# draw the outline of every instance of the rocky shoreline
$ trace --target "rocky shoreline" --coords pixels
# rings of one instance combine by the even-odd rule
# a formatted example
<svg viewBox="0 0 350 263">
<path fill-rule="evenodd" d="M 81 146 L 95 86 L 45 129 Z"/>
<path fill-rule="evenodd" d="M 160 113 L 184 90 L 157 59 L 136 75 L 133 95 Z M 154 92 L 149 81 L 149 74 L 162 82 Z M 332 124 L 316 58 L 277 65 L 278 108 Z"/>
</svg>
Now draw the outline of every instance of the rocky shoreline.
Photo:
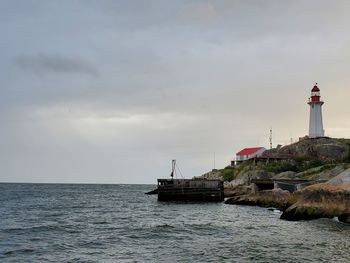
<svg viewBox="0 0 350 263">
<path fill-rule="evenodd" d="M 264 164 L 254 163 L 246 163 L 237 167 L 227 167 L 224 169 L 210 172 L 202 176 L 205 178 L 221 178 L 225 181 L 225 194 L 228 199 L 224 202 L 227 204 L 269 207 L 273 207 L 282 211 L 281 219 L 293 221 L 304 220 L 311 220 L 321 218 L 332 218 L 337 217 L 341 222 L 350 223 L 350 166 L 349 141 L 329 138 L 316 139 L 303 141 L 271 151 L 275 153 L 279 151 L 290 154 L 294 157 L 282 162 Z M 314 180 L 312 185 L 306 185 L 295 191 L 282 190 L 276 185 L 271 189 L 266 190 L 260 189 L 253 183 L 255 179 L 272 181 L 301 179 Z"/>
<path fill-rule="evenodd" d="M 350 169 L 348 169 L 325 183 L 315 184 L 304 188 L 304 189 L 291 193 L 289 191 L 278 189 L 260 191 L 256 192 L 252 191 L 251 187 L 241 186 L 237 186 L 234 191 L 231 188 L 231 193 L 227 191 L 232 196 L 225 201 L 226 204 L 245 205 L 250 205 L 266 207 L 273 207 L 283 211 L 281 218 L 282 219 L 293 221 L 304 220 L 309 220 L 323 218 L 332 218 L 337 217 L 341 222 L 350 223 Z"/>
</svg>

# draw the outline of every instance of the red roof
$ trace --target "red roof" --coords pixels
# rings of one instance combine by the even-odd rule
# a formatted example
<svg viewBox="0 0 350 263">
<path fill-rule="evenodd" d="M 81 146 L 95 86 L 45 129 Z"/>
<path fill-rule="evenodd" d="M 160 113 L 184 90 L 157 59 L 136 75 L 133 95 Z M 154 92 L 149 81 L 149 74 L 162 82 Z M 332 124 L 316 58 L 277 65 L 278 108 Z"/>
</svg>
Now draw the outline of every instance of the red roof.
<svg viewBox="0 0 350 263">
<path fill-rule="evenodd" d="M 242 150 L 235 154 L 238 155 L 250 155 L 255 153 L 260 150 L 264 148 L 265 147 L 256 147 L 252 148 L 246 148 Z"/>
<path fill-rule="evenodd" d="M 319 92 L 320 90 L 317 85 L 317 84 L 313 87 L 312 92 Z"/>
</svg>

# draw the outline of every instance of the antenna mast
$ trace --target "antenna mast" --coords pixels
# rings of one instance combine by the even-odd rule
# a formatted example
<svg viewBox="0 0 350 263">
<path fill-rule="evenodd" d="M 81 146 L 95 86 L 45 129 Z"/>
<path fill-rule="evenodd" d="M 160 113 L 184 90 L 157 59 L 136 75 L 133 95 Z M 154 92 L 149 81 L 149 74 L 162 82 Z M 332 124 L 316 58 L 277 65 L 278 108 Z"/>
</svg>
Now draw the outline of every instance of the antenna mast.
<svg viewBox="0 0 350 263">
<path fill-rule="evenodd" d="M 270 128 L 270 134 L 269 139 L 270 145 L 270 149 L 272 149 L 272 128 Z"/>
<path fill-rule="evenodd" d="M 214 168 L 215 170 L 216 162 L 216 155 L 214 151 L 214 160 L 213 165 L 214 163 Z"/>
</svg>

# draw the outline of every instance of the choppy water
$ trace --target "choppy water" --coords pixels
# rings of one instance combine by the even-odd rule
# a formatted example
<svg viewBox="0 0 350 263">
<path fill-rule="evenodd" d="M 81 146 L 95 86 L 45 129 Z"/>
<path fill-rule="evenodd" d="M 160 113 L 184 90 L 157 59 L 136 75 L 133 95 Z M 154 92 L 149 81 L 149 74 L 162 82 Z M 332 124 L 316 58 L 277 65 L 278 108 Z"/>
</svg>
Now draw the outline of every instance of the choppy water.
<svg viewBox="0 0 350 263">
<path fill-rule="evenodd" d="M 350 262 L 350 226 L 339 223 L 333 220 L 320 220 L 305 222 L 288 222 L 279 219 L 280 214 L 256 207 L 226 205 L 222 203 L 193 204 L 156 202 L 156 196 L 148 196 L 143 194 L 154 186 L 140 185 L 77 185 L 43 184 L 0 184 L 0 262 Z"/>
</svg>

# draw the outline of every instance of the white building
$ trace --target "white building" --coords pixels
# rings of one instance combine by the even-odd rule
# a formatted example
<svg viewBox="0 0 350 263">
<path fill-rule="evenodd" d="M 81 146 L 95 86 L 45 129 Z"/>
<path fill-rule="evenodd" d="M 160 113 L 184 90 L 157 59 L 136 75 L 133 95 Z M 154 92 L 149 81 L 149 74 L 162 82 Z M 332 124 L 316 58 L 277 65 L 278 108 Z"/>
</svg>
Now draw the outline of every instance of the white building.
<svg viewBox="0 0 350 263">
<path fill-rule="evenodd" d="M 317 85 L 317 82 L 316 84 L 311 91 L 311 96 L 308 103 L 310 106 L 310 110 L 309 131 L 309 138 L 325 137 L 324 136 L 325 133 L 323 128 L 322 111 L 322 106 L 324 102 L 320 100 L 320 90 Z"/>
<path fill-rule="evenodd" d="M 236 154 L 236 161 L 241 162 L 241 161 L 245 161 L 256 157 L 260 157 L 266 149 L 263 147 L 256 147 L 254 148 L 246 148 L 242 150 L 237 153 Z"/>
</svg>

